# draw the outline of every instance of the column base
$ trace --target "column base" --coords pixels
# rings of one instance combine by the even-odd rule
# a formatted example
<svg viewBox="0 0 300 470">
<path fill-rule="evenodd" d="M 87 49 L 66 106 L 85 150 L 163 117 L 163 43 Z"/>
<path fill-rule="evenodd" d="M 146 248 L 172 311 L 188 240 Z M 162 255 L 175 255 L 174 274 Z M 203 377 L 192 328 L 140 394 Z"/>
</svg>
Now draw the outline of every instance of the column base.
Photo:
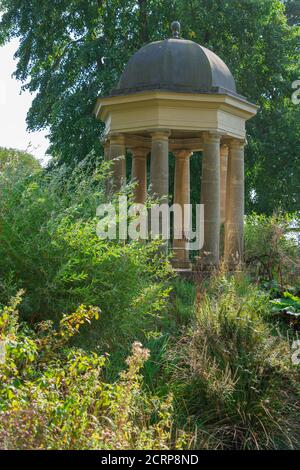
<svg viewBox="0 0 300 470">
<path fill-rule="evenodd" d="M 192 265 L 189 259 L 189 253 L 186 248 L 186 242 L 184 241 L 174 240 L 173 243 L 173 258 L 171 261 L 172 264 L 175 269 L 191 269 Z"/>
<path fill-rule="evenodd" d="M 220 267 L 220 261 L 212 260 L 208 257 L 203 255 L 198 257 L 197 258 L 196 266 L 197 270 L 204 272 L 212 272 L 218 270 Z"/>
<path fill-rule="evenodd" d="M 244 271 L 245 267 L 246 266 L 244 262 L 236 262 L 224 261 L 223 265 L 225 270 L 229 272 L 240 272 Z"/>
<path fill-rule="evenodd" d="M 189 261 L 188 261 L 176 260 L 176 259 L 171 261 L 172 267 L 176 270 L 182 270 L 180 269 L 187 270 L 192 270 L 192 263 Z"/>
</svg>

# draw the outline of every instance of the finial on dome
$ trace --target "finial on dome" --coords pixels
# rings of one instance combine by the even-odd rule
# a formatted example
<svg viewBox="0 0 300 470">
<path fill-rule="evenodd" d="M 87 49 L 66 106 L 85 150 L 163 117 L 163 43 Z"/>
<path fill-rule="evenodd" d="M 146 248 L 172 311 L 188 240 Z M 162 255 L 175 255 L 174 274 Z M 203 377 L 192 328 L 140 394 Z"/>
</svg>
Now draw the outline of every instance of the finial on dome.
<svg viewBox="0 0 300 470">
<path fill-rule="evenodd" d="M 179 38 L 180 36 L 181 27 L 180 22 L 176 21 L 173 21 L 171 25 L 172 33 L 173 38 Z"/>
</svg>

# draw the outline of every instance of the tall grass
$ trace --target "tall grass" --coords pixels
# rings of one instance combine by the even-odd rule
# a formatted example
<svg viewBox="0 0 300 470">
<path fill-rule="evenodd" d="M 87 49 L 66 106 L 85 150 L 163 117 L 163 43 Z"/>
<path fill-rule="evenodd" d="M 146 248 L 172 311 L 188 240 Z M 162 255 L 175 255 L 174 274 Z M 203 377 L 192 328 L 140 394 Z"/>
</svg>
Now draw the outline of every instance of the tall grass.
<svg viewBox="0 0 300 470">
<path fill-rule="evenodd" d="M 195 320 L 175 346 L 169 366 L 172 371 L 173 389 L 177 399 L 177 411 L 183 422 L 187 419 L 191 427 L 195 427 L 195 447 L 200 448 L 239 449 L 265 449 L 298 448 L 300 435 L 298 423 L 300 410 L 299 393 L 299 370 L 292 365 L 289 339 L 284 337 L 268 323 L 268 298 L 244 279 L 218 277 L 210 284 L 210 291 L 205 294 L 195 308 Z"/>
</svg>

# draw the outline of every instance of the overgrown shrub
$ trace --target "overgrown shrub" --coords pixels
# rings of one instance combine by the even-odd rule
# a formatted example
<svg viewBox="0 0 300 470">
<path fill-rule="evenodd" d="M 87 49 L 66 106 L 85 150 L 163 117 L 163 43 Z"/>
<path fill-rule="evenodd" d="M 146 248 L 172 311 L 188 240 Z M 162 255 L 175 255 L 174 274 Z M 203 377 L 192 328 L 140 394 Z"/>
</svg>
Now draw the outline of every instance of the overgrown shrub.
<svg viewBox="0 0 300 470">
<path fill-rule="evenodd" d="M 100 241 L 96 234 L 96 207 L 105 200 L 104 189 L 105 167 L 89 168 L 88 160 L 71 173 L 63 168 L 49 172 L 9 159 L 0 169 L 0 445 L 4 449 L 158 449 L 179 448 L 270 449 L 299 447 L 299 368 L 291 363 L 290 345 L 296 332 L 290 329 L 288 338 L 278 329 L 271 311 L 270 295 L 251 284 L 250 279 L 266 281 L 276 287 L 271 297 L 281 294 L 283 284 L 297 283 L 299 275 L 299 247 L 286 232 L 290 227 L 291 217 L 248 216 L 246 228 L 246 250 L 247 274 L 206 276 L 198 285 L 172 277 L 169 261 L 158 249 L 159 242 L 143 244 L 138 242 Z M 20 288 L 24 292 L 8 307 L 3 307 Z M 19 324 L 17 308 L 18 302 L 22 321 L 27 321 Z"/>
<path fill-rule="evenodd" d="M 143 245 L 138 242 L 121 243 L 117 240 L 107 241 L 100 240 L 96 233 L 97 220 L 96 209 L 100 203 L 105 202 L 104 187 L 105 171 L 101 165 L 92 171 L 87 160 L 71 173 L 63 168 L 48 173 L 27 171 L 17 163 L 0 173 L 0 260 L 0 304 L 4 305 L 18 289 L 24 289 L 25 293 L 20 309 L 21 317 L 32 323 L 49 318 L 58 321 L 62 313 L 70 313 L 80 304 L 92 304 L 101 308 L 103 320 L 98 330 L 89 335 L 89 346 L 100 342 L 104 351 L 111 350 L 112 343 L 119 348 L 120 343 L 127 346 L 139 337 L 143 341 L 142 334 L 136 334 L 151 324 L 156 328 L 154 319 L 163 312 L 168 292 L 167 280 L 171 272 L 168 259 L 157 251 L 159 241 Z"/>
<path fill-rule="evenodd" d="M 29 153 L 14 149 L 9 149 L 0 147 L 0 173 L 4 172 L 13 171 L 15 172 L 17 168 L 19 172 L 24 171 L 28 174 L 40 171 L 41 167 L 37 159 L 30 154 Z"/>
<path fill-rule="evenodd" d="M 252 214 L 246 218 L 245 231 L 245 261 L 252 274 L 257 280 L 277 281 L 280 285 L 295 284 L 299 282 L 300 274 L 300 256 L 299 235 L 300 223 L 298 214 L 283 214 L 281 213 L 270 216 Z M 294 232 L 295 227 L 299 232 Z"/>
<path fill-rule="evenodd" d="M 243 449 L 271 449 L 299 447 L 300 436 L 298 423 L 300 415 L 299 385 L 299 369 L 291 363 L 290 341 L 269 325 L 269 307 L 268 296 L 252 286 L 242 275 L 242 279 L 221 277 L 211 282 L 210 289 L 198 302 L 195 321 L 174 348 L 169 367 L 171 367 L 174 393 L 176 397 L 178 414 L 182 420 L 187 419 L 192 427 L 196 426 L 195 441 L 196 448 Z"/>
<path fill-rule="evenodd" d="M 96 321 L 99 314 L 98 308 L 81 306 L 72 314 L 64 317 L 56 330 L 50 320 L 37 325 L 35 332 L 18 322 L 17 304 L 22 300 L 18 296 L 11 305 L 0 310 L 0 342 L 5 345 L 5 357 L 1 356 L 0 367 L 0 449 L 168 449 L 172 447 L 183 448 L 186 437 L 183 433 L 177 433 L 172 429 L 173 413 L 172 395 L 168 396 L 164 399 L 147 394 L 143 391 L 141 370 L 150 352 L 137 342 L 133 344 L 131 354 L 126 361 L 127 367 L 115 383 L 106 383 L 103 378 L 103 371 L 109 358 L 68 346 L 69 339 L 77 333 L 82 324 Z"/>
</svg>

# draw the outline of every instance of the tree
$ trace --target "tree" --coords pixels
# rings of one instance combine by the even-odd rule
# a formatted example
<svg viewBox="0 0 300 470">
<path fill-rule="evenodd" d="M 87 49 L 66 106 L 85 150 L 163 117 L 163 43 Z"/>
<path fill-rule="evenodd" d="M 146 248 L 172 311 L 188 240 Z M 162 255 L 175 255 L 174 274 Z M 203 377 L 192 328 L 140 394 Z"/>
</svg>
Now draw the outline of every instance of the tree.
<svg viewBox="0 0 300 470">
<path fill-rule="evenodd" d="M 294 25 L 300 25 L 300 1 L 298 0 L 284 0 L 283 4 L 284 3 L 286 7 L 286 12 L 289 24 Z"/>
<path fill-rule="evenodd" d="M 35 157 L 30 154 L 26 152 L 14 149 L 9 149 L 0 147 L 0 172 L 9 167 L 13 169 L 14 168 L 21 167 L 28 170 L 28 171 L 33 172 L 37 171 L 41 169 L 41 167 L 38 161 Z"/>
<path fill-rule="evenodd" d="M 14 37 L 20 38 L 20 46 L 17 52 L 18 63 L 15 77 L 24 82 L 24 88 L 37 93 L 28 115 L 28 127 L 33 130 L 50 127 L 50 151 L 58 161 L 72 165 L 84 158 L 92 149 L 99 158 L 103 155 L 100 140 L 104 128 L 92 115 L 96 97 L 107 94 L 117 81 L 129 57 L 146 42 L 170 36 L 170 21 L 180 19 L 183 27 L 182 35 L 214 50 L 230 67 L 236 79 L 239 92 L 250 100 L 260 105 L 260 113 L 249 125 L 249 144 L 246 154 L 247 176 L 247 209 L 268 212 L 279 206 L 289 210 L 299 207 L 300 191 L 295 191 L 295 182 L 300 181 L 300 170 L 296 147 L 299 141 L 299 107 L 293 106 L 290 101 L 292 82 L 300 77 L 299 56 L 298 52 L 300 28 L 288 24 L 284 4 L 279 0 L 126 0 L 32 0 L 25 2 L 18 0 L 0 0 L 0 10 L 3 14 L 0 24 L 0 44 Z M 293 2 L 289 0 L 286 5 L 288 13 Z M 270 200 L 264 197 L 269 191 L 272 195 Z"/>
<path fill-rule="evenodd" d="M 284 4 L 276 0 L 234 0 L 230 1 L 202 1 L 202 8 L 198 8 L 199 2 L 189 1 L 179 13 L 186 30 L 184 35 L 214 50 L 228 64 L 237 82 L 238 91 L 260 107 L 258 115 L 247 124 L 246 169 L 246 212 L 254 211 L 270 213 L 278 208 L 289 210 L 298 210 L 300 201 L 300 168 L 299 164 L 300 132 L 300 108 L 291 103 L 292 82 L 300 77 L 299 56 L 299 27 L 290 27 L 287 23 Z"/>
</svg>

